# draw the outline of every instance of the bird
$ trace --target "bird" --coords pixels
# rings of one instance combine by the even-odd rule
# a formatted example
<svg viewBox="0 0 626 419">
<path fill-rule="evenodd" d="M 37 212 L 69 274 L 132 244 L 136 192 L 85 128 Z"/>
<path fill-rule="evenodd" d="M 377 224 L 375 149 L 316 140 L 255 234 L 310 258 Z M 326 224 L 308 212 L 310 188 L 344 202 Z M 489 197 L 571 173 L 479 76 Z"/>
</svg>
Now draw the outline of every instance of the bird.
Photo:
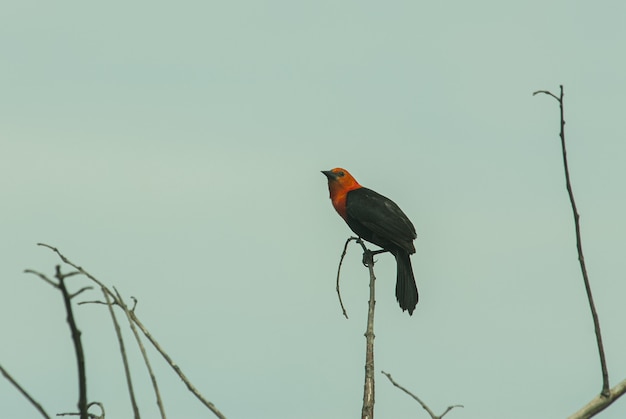
<svg viewBox="0 0 626 419">
<path fill-rule="evenodd" d="M 346 169 L 340 168 L 320 171 L 326 176 L 332 204 L 337 212 L 358 237 L 383 249 L 381 252 L 387 251 L 394 255 L 397 265 L 396 298 L 402 311 L 407 310 L 411 316 L 418 302 L 418 292 L 411 264 L 410 255 L 415 253 L 415 248 L 413 242 L 417 236 L 414 225 L 396 203 L 384 196 L 359 184 L 356 180 Z"/>
</svg>

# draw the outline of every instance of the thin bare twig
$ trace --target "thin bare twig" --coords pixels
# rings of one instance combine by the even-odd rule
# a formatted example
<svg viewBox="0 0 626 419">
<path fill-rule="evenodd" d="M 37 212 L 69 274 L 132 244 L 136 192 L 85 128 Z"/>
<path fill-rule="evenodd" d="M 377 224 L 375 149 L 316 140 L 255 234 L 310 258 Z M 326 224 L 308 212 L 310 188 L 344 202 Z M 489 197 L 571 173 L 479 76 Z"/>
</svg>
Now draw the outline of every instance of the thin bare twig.
<svg viewBox="0 0 626 419">
<path fill-rule="evenodd" d="M 101 414 L 99 415 L 92 414 L 90 413 L 91 416 L 94 416 L 95 419 L 104 419 L 105 417 L 105 410 L 103 404 L 100 402 L 91 402 L 88 404 L 88 408 L 91 408 L 91 406 L 95 406 L 94 405 L 99 407 L 101 411 Z"/>
<path fill-rule="evenodd" d="M 178 375 L 192 393 L 208 408 L 218 417 L 222 419 L 226 417 L 210 402 L 203 397 L 193 385 L 179 367 L 163 349 L 159 344 L 152 336 L 138 318 L 134 312 L 129 312 L 133 321 L 155 348 L 162 356 L 170 366 Z"/>
<path fill-rule="evenodd" d="M 456 407 L 465 407 L 462 405 L 454 405 L 448 406 L 446 410 L 440 415 L 436 415 L 421 399 L 395 381 L 390 374 L 385 372 L 386 371 L 381 371 L 382 374 L 385 375 L 394 386 L 400 389 L 410 396 L 420 404 L 425 411 L 430 415 L 432 419 L 441 419 L 449 412 Z"/>
<path fill-rule="evenodd" d="M 46 275 L 34 270 L 28 269 L 27 269 L 23 271 L 25 272 L 23 273 L 30 273 L 35 275 L 39 277 L 46 282 L 55 288 L 58 288 L 58 284 L 53 281 L 46 276 Z"/>
<path fill-rule="evenodd" d="M 121 330 L 114 311 L 112 301 L 106 289 L 102 286 L 101 290 L 105 298 L 114 327 L 118 342 L 122 358 L 128 390 L 135 419 L 140 419 L 140 417 L 138 406 L 135 398 L 129 364 L 125 349 L 125 346 Z"/>
<path fill-rule="evenodd" d="M 70 295 L 70 299 L 74 298 L 75 297 L 83 292 L 88 290 L 92 290 L 94 288 L 91 286 L 86 286 L 82 288 L 75 292 Z"/>
<path fill-rule="evenodd" d="M 347 252 L 347 248 L 350 242 L 354 240 L 358 240 L 358 237 L 349 237 L 345 242 L 338 266 L 336 284 L 336 290 L 342 310 L 344 317 L 348 319 L 347 313 L 343 303 L 340 291 L 340 273 L 343 261 L 345 256 Z"/>
<path fill-rule="evenodd" d="M 599 318 L 595 307 L 590 284 L 583 253 L 581 232 L 580 229 L 580 216 L 577 210 L 570 178 L 567 156 L 565 136 L 564 101 L 563 85 L 560 85 L 560 96 L 558 97 L 550 92 L 543 90 L 532 93 L 534 94 L 543 93 L 551 96 L 559 102 L 560 110 L 560 136 L 564 169 L 566 181 L 566 186 L 568 193 L 574 218 L 577 248 L 580 267 L 582 274 L 594 325 L 601 366 L 602 380 L 602 386 L 601 395 L 606 398 L 610 397 L 609 377 L 607 365 L 601 333 Z"/>
<path fill-rule="evenodd" d="M 40 404 L 30 396 L 30 394 L 21 386 L 15 380 L 0 364 L 0 371 L 7 380 L 28 400 L 41 414 L 45 418 L 50 419 L 50 417 Z"/>
<path fill-rule="evenodd" d="M 115 287 L 113 288 L 120 304 L 119 305 L 123 310 L 126 316 L 139 348 L 147 368 L 152 383 L 156 398 L 156 400 L 162 419 L 166 418 L 165 412 L 156 377 L 153 371 L 146 351 L 131 315 L 130 312 L 121 295 Z M 130 297 L 134 300 L 133 311 L 136 306 L 137 302 L 136 298 Z"/>
</svg>

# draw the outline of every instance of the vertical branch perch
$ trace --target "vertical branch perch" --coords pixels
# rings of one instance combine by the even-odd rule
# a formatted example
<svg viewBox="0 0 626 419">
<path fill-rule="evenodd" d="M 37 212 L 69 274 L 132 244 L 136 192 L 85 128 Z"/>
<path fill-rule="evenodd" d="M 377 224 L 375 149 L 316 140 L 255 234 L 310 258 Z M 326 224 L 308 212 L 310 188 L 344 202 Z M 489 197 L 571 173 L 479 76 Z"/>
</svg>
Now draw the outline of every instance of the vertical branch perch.
<svg viewBox="0 0 626 419">
<path fill-rule="evenodd" d="M 373 419 L 374 415 L 375 390 L 374 367 L 374 322 L 375 300 L 375 282 L 376 278 L 374 272 L 374 253 L 367 249 L 362 240 L 358 238 L 357 242 L 362 246 L 364 252 L 363 257 L 363 262 L 368 267 L 370 276 L 368 310 L 367 325 L 365 334 L 366 340 L 366 351 L 365 370 L 364 391 L 362 413 L 362 419 Z"/>
<path fill-rule="evenodd" d="M 362 412 L 362 419 L 373 419 L 374 415 L 375 390 L 374 367 L 374 323 L 375 301 L 375 282 L 376 278 L 374 272 L 374 255 L 385 251 L 378 251 L 372 252 L 367 248 L 361 238 L 355 237 L 350 237 L 345 242 L 339 264 L 337 275 L 337 284 L 336 289 L 344 316 L 348 318 L 347 314 L 343 305 L 339 289 L 339 282 L 341 266 L 347 250 L 348 244 L 353 240 L 360 244 L 363 250 L 363 264 L 368 267 L 370 276 L 369 289 L 368 313 L 366 331 L 364 335 L 366 338 L 366 352 L 365 369 L 364 390 Z"/>
<path fill-rule="evenodd" d="M 596 338 L 601 364 L 602 380 L 603 381 L 601 395 L 606 398 L 610 397 L 609 377 L 602 339 L 599 318 L 595 307 L 583 253 L 579 219 L 580 218 L 576 205 L 570 179 L 566 148 L 565 135 L 564 104 L 564 100 L 563 85 L 560 85 L 560 97 L 548 91 L 535 91 L 533 95 L 540 93 L 550 95 L 558 101 L 560 106 L 560 136 L 564 169 L 566 181 L 566 185 L 572 209 L 574 219 L 578 256 L 580 266 L 591 312 L 595 329 Z"/>
</svg>

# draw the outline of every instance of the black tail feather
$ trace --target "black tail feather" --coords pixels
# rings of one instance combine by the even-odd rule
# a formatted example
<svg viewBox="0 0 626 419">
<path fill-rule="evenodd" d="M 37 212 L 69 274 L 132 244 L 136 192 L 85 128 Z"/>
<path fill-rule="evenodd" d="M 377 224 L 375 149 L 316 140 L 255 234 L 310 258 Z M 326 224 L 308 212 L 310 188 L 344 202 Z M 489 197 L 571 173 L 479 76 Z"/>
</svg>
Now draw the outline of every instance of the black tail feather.
<svg viewBox="0 0 626 419">
<path fill-rule="evenodd" d="M 399 304 L 403 311 L 407 309 L 411 316 L 418 302 L 418 292 L 412 269 L 409 253 L 403 251 L 399 251 L 394 253 L 397 263 L 397 272 L 396 297 Z"/>
</svg>

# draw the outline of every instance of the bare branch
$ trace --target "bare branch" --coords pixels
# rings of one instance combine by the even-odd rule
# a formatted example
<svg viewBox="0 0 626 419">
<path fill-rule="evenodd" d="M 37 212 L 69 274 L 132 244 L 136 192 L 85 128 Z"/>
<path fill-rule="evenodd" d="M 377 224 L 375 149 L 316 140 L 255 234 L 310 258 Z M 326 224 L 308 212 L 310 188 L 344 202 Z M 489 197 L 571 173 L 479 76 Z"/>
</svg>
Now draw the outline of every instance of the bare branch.
<svg viewBox="0 0 626 419">
<path fill-rule="evenodd" d="M 421 399 L 405 388 L 399 384 L 392 378 L 390 374 L 385 372 L 386 371 L 381 371 L 382 374 L 385 375 L 394 386 L 400 389 L 410 396 L 419 403 L 426 412 L 430 415 L 432 419 L 441 419 L 449 412 L 456 407 L 465 407 L 462 405 L 452 405 L 448 407 L 441 415 L 436 415 Z"/>
<path fill-rule="evenodd" d="M 346 240 L 343 249 L 338 266 L 337 275 L 336 286 L 336 290 L 342 310 L 344 316 L 348 320 L 348 316 L 343 303 L 340 291 L 340 273 L 343 261 L 345 256 L 347 252 L 347 248 L 350 242 L 354 240 L 358 240 L 358 237 L 351 237 Z"/>
<path fill-rule="evenodd" d="M 38 246 L 46 247 L 46 248 L 50 249 L 56 253 L 64 263 L 68 264 L 74 268 L 80 273 L 86 276 L 102 288 L 108 291 L 110 297 L 117 303 L 115 295 L 102 283 L 96 278 L 88 272 L 81 267 L 77 265 L 72 262 L 61 253 L 57 248 L 44 243 L 37 243 Z"/>
<path fill-rule="evenodd" d="M 90 304 L 94 304 L 107 305 L 107 303 L 103 301 L 95 300 L 90 300 L 88 301 L 82 301 L 76 304 L 79 304 L 77 305 Z M 115 305 L 116 305 L 115 301 L 110 304 Z"/>
<path fill-rule="evenodd" d="M 603 394 L 597 396 L 581 409 L 572 415 L 567 418 L 569 419 L 587 419 L 594 416 L 612 404 L 613 402 L 626 393 L 626 379 L 625 379 L 611 389 L 608 397 L 601 395 Z"/>
<path fill-rule="evenodd" d="M 581 270 L 595 329 L 596 338 L 601 365 L 602 381 L 602 386 L 601 395 L 606 398 L 610 396 L 608 369 L 602 339 L 599 319 L 593 298 L 589 279 L 584 258 L 582 244 L 582 238 L 580 228 L 580 216 L 578 212 L 571 183 L 567 158 L 565 135 L 564 104 L 563 96 L 564 98 L 563 85 L 560 85 L 560 97 L 546 91 L 539 91 L 534 93 L 545 93 L 555 98 L 559 102 L 560 108 L 560 135 L 562 152 L 562 156 L 566 181 L 566 187 L 569 197 L 574 219 L 578 257 Z"/>
<path fill-rule="evenodd" d="M 87 404 L 87 394 L 86 377 L 84 353 L 81 338 L 81 333 L 77 326 L 73 315 L 70 295 L 65 285 L 65 276 L 61 273 L 59 264 L 56 267 L 56 273 L 55 277 L 60 281 L 58 286 L 62 293 L 67 315 L 67 321 L 69 325 L 75 350 L 79 380 L 79 399 L 77 404 L 80 414 L 81 419 L 88 419 Z"/>
<path fill-rule="evenodd" d="M 139 409 L 136 401 L 133 388 L 131 375 L 123 338 L 119 324 L 116 317 L 110 297 L 106 289 L 103 287 L 101 289 L 107 304 L 114 326 L 115 332 L 117 337 L 124 368 L 128 390 L 135 419 L 140 419 Z"/>
<path fill-rule="evenodd" d="M 32 398 L 26 390 L 16 382 L 14 378 L 0 365 L 0 371 L 9 382 L 28 400 L 41 414 L 45 418 L 50 419 L 50 417 L 40 404 Z"/>
<path fill-rule="evenodd" d="M 550 96 L 551 96 L 558 101 L 560 101 L 559 97 L 558 97 L 549 91 L 545 90 L 541 90 L 533 92 L 533 96 L 537 95 L 538 94 L 546 94 Z"/>
<path fill-rule="evenodd" d="M 193 394 L 220 419 L 225 419 L 225 416 L 216 408 L 214 404 L 205 399 L 192 384 L 179 367 L 163 349 L 159 344 L 152 336 L 138 318 L 134 312 L 129 312 L 133 321 L 155 348 L 162 356 L 170 366 L 177 373 L 179 377 L 185 384 L 192 394 Z"/>
<path fill-rule="evenodd" d="M 151 366 L 149 359 L 134 322 L 131 317 L 130 312 L 117 289 L 113 287 L 121 308 L 123 309 L 142 355 L 147 368 L 152 383 L 156 398 L 156 401 L 162 418 L 165 419 L 166 416 L 157 381 Z M 133 311 L 138 301 L 133 297 L 130 297 L 134 300 Z"/>
<path fill-rule="evenodd" d="M 83 292 L 88 290 L 92 290 L 94 288 L 91 286 L 86 286 L 82 288 L 70 295 L 70 299 L 71 299 Z"/>
<path fill-rule="evenodd" d="M 28 269 L 27 269 L 23 271 L 25 272 L 23 273 L 30 273 L 36 275 L 49 284 L 54 287 L 57 288 L 59 287 L 57 283 L 50 279 L 45 275 L 41 273 L 34 270 Z"/>
<path fill-rule="evenodd" d="M 153 345 L 155 348 L 175 371 L 186 385 L 189 390 L 208 408 L 218 417 L 221 419 L 225 419 L 225 416 L 210 402 L 203 397 L 183 373 L 179 366 L 173 362 L 173 361 L 165 351 L 161 347 L 139 320 L 134 312 L 129 312 L 132 320 Z M 38 245 L 51 249 L 60 257 L 62 261 L 71 266 L 100 286 L 109 296 L 113 300 L 113 304 L 118 304 L 121 308 L 123 303 L 119 302 L 116 295 L 111 292 L 107 287 L 96 278 L 81 267 L 74 264 L 68 259 L 55 247 L 42 243 L 38 243 Z"/>
<path fill-rule="evenodd" d="M 374 415 L 375 391 L 374 364 L 374 341 L 375 337 L 374 332 L 375 291 L 375 282 L 376 278 L 374 272 L 374 261 L 373 257 L 374 253 L 367 249 L 360 237 L 357 241 L 364 249 L 363 260 L 366 264 L 369 270 L 370 278 L 369 286 L 370 292 L 368 304 L 368 310 L 367 325 L 365 334 L 366 340 L 366 351 L 365 372 L 364 391 L 362 413 L 362 419 L 373 419 Z"/>
</svg>

